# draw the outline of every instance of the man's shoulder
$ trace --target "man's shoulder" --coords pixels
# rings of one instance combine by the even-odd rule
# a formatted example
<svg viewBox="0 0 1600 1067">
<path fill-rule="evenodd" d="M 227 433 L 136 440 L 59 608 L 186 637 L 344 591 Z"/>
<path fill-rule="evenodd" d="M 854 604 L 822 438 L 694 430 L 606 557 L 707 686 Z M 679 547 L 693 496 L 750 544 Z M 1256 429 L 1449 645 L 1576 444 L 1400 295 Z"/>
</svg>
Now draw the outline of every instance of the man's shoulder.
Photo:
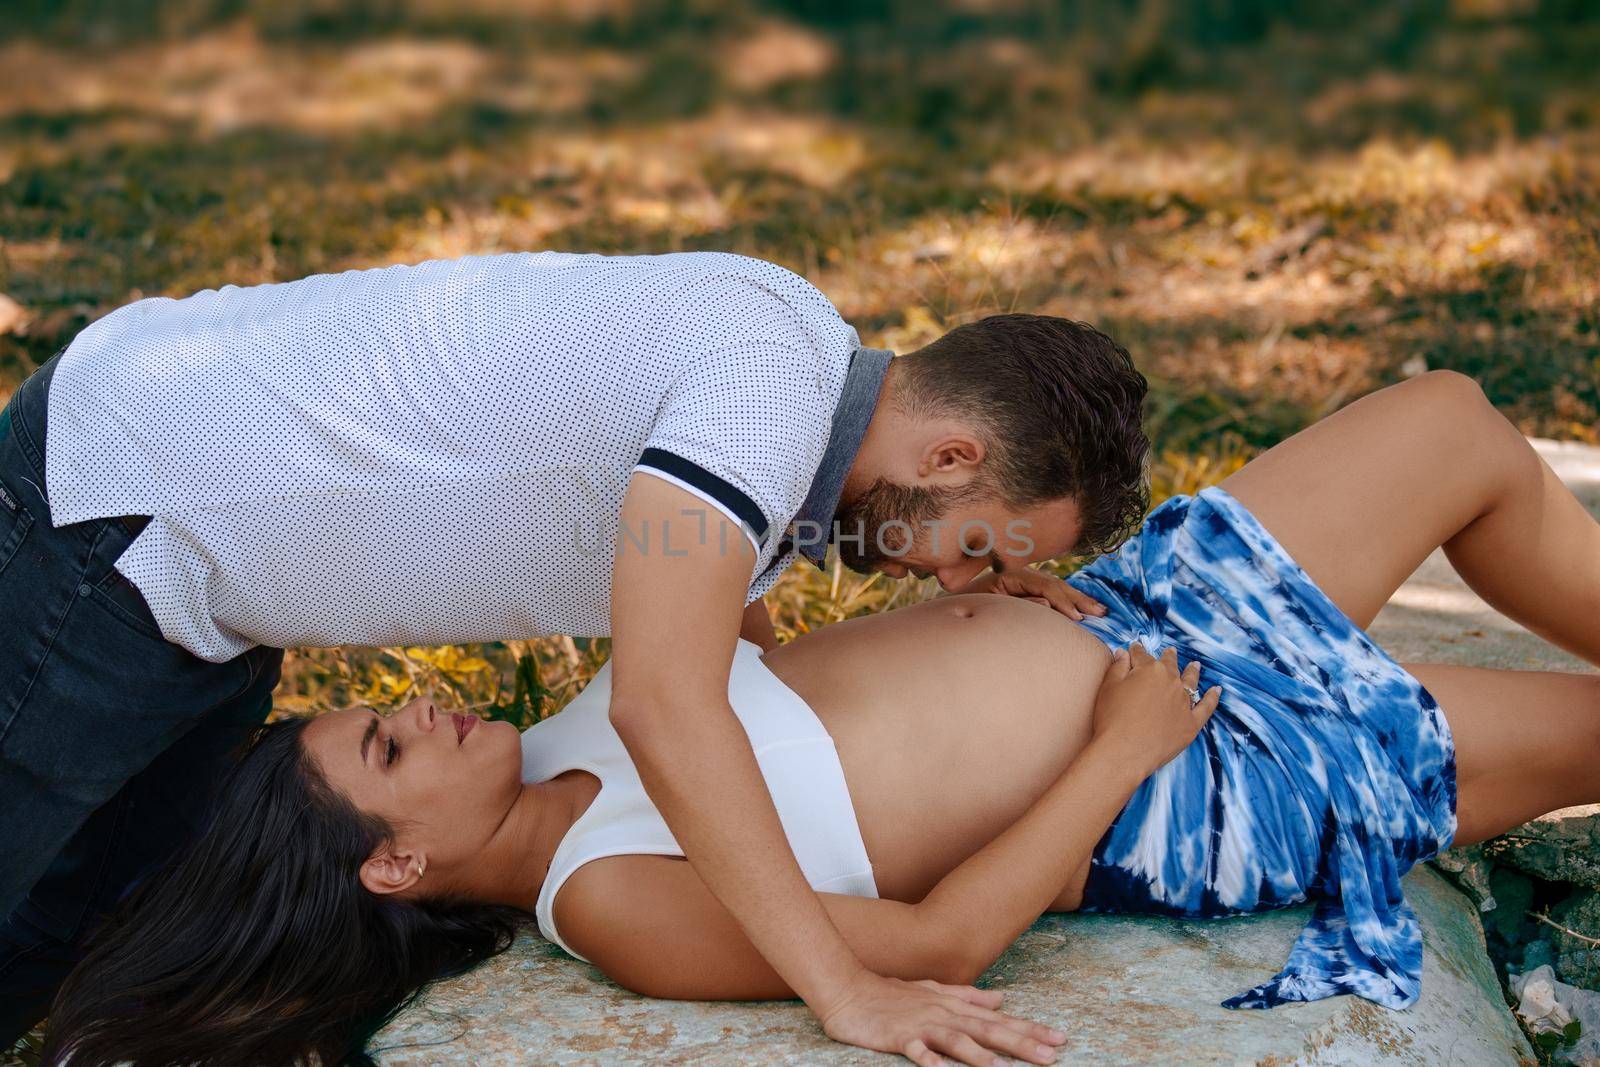
<svg viewBox="0 0 1600 1067">
<path fill-rule="evenodd" d="M 778 263 L 730 252 L 692 252 L 670 254 L 658 257 L 664 267 L 680 268 L 696 274 L 695 287 L 701 289 L 720 289 L 723 296 L 735 304 L 742 302 L 767 302 L 782 307 L 814 327 L 822 323 L 845 325 L 838 311 L 824 293 L 805 277 Z"/>
</svg>

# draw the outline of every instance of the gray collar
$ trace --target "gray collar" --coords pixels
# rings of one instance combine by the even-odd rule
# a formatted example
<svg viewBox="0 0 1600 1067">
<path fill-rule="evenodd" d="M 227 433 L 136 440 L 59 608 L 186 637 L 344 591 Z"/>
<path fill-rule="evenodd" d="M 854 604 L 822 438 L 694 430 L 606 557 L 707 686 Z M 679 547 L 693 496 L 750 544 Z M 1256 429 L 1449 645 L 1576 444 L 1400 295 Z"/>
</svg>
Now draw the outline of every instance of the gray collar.
<svg viewBox="0 0 1600 1067">
<path fill-rule="evenodd" d="M 855 460 L 874 412 L 893 352 L 862 347 L 854 352 L 832 420 L 828 442 L 807 496 L 795 518 L 795 523 L 816 524 L 808 528 L 831 532 L 835 515 L 846 477 Z M 801 538 L 797 550 L 821 569 L 824 564 L 831 537 Z"/>
</svg>

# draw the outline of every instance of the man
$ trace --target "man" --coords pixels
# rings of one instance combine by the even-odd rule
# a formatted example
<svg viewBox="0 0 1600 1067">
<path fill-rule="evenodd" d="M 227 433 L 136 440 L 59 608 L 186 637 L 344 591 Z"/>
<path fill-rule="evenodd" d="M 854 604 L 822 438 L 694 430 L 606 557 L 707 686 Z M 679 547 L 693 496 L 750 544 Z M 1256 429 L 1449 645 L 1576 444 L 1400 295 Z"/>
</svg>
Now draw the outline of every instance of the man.
<svg viewBox="0 0 1600 1067">
<path fill-rule="evenodd" d="M 96 322 L 22 387 L 0 421 L 0 715 L 0 916 L 0 1037 L 12 1037 L 40 1016 L 91 922 L 195 827 L 223 757 L 267 713 L 284 646 L 429 644 L 518 639 L 549 633 L 614 637 L 612 717 L 647 787 L 696 870 L 837 1040 L 920 1056 L 984 1041 L 997 997 L 881 978 L 864 970 L 832 928 L 792 856 L 725 688 L 737 636 L 774 643 L 761 598 L 800 550 L 819 561 L 831 535 L 852 566 L 937 576 L 943 585 L 982 588 L 1045 599 L 1068 613 L 1094 606 L 1025 564 L 1109 542 L 1142 513 L 1145 443 L 1138 426 L 1144 383 L 1121 348 L 1086 326 L 1055 319 L 1010 315 L 965 327 L 902 361 L 860 346 L 856 333 L 805 280 L 765 262 L 715 252 L 616 258 L 549 253 L 473 257 L 136 302 Z"/>
</svg>

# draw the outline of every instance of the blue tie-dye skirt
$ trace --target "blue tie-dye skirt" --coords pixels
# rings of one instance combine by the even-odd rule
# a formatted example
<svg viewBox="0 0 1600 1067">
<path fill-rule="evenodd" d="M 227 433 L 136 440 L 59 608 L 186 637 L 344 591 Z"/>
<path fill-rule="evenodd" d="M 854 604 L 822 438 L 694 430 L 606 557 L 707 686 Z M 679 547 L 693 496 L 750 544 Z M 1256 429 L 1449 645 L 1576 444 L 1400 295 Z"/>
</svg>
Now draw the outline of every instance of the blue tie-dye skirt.
<svg viewBox="0 0 1600 1067">
<path fill-rule="evenodd" d="M 1111 647 L 1140 642 L 1153 653 L 1175 646 L 1181 662 L 1201 661 L 1202 687 L 1223 686 L 1219 708 L 1191 745 L 1142 784 L 1095 848 L 1081 910 L 1217 918 L 1313 901 L 1314 913 L 1276 978 L 1224 1002 L 1224 1006 L 1261 1008 L 1352 992 L 1389 1008 L 1405 1008 L 1419 996 L 1422 963 L 1421 926 L 1402 894 L 1400 878 L 1414 865 L 1448 846 L 1455 833 L 1455 760 L 1449 727 L 1434 699 L 1335 605 L 1243 505 L 1219 487 L 1163 502 L 1131 541 L 1070 577 L 1072 584 L 1106 604 L 1107 615 L 1084 624 Z"/>
</svg>

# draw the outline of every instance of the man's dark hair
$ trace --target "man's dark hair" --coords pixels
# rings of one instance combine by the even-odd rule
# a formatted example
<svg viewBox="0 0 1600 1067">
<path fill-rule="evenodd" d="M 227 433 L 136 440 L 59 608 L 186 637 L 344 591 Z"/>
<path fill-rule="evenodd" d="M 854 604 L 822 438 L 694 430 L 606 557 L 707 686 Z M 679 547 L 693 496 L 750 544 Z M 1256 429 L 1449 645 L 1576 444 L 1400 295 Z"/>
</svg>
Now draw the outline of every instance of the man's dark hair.
<svg viewBox="0 0 1600 1067">
<path fill-rule="evenodd" d="M 1105 334 L 1085 323 L 1051 316 L 1008 314 L 988 317 L 955 329 L 931 344 L 903 358 L 904 402 L 912 414 L 954 414 L 970 420 L 984 437 L 987 453 L 981 475 L 1008 507 L 1020 509 L 1068 497 L 1075 498 L 1082 513 L 1083 529 L 1078 552 L 1103 552 L 1119 543 L 1142 519 L 1148 506 L 1147 463 L 1150 448 L 1142 427 L 1142 405 L 1148 386 L 1126 350 Z"/>
</svg>

